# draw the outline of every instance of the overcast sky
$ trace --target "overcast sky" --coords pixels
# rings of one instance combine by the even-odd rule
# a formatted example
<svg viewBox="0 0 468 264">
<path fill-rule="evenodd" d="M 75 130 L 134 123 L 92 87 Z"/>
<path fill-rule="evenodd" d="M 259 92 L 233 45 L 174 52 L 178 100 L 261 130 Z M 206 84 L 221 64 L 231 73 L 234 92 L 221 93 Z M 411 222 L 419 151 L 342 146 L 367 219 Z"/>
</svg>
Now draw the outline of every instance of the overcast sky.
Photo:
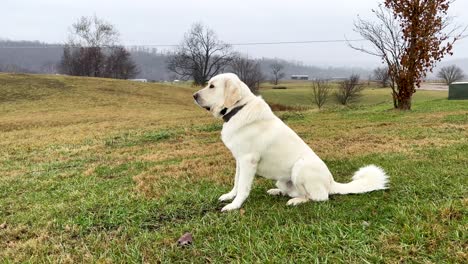
<svg viewBox="0 0 468 264">
<path fill-rule="evenodd" d="M 231 43 L 290 41 L 343 39 L 357 39 L 361 37 L 353 32 L 353 22 L 359 13 L 360 17 L 372 19 L 371 9 L 376 8 L 381 1 L 371 0 L 331 0 L 323 1 L 301 0 L 191 0 L 132 0 L 1 0 L 0 9 L 0 38 L 15 40 L 39 40 L 45 42 L 63 42 L 67 37 L 69 26 L 81 16 L 90 16 L 95 14 L 116 26 L 120 33 L 122 43 L 126 45 L 178 44 L 185 33 L 194 22 L 201 22 L 213 29 L 224 42 Z M 242 51 L 252 57 L 277 57 L 292 60 L 302 61 L 306 64 L 322 66 L 356 66 L 369 67 L 379 63 L 378 59 L 353 50 L 344 43 L 315 43 L 261 46 L 235 46 L 236 50 Z M 455 21 L 459 24 L 468 25 L 468 0 L 457 0 L 450 8 L 450 14 L 456 16 Z M 468 38 L 456 44 L 453 59 L 468 58 Z"/>
</svg>

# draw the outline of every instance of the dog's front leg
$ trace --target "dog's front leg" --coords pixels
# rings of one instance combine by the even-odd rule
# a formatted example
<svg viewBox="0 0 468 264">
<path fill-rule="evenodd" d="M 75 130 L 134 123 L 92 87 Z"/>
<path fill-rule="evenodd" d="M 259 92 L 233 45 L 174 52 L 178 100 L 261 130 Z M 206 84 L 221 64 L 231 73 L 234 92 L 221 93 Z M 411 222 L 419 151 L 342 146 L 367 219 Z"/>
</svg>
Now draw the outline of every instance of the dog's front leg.
<svg viewBox="0 0 468 264">
<path fill-rule="evenodd" d="M 231 191 L 227 193 L 222 195 L 219 197 L 219 201 L 224 201 L 231 200 L 235 198 L 237 194 L 237 189 L 239 177 L 240 171 L 240 164 L 238 160 L 236 158 L 236 172 L 235 176 L 234 185 Z"/>
<path fill-rule="evenodd" d="M 257 166 L 259 160 L 258 155 L 253 154 L 249 154 L 241 157 L 236 160 L 239 164 L 239 171 L 237 187 L 237 193 L 235 199 L 229 204 L 223 207 L 221 211 L 228 211 L 232 210 L 239 209 L 248 196 L 250 192 L 253 180 L 256 172 Z"/>
</svg>

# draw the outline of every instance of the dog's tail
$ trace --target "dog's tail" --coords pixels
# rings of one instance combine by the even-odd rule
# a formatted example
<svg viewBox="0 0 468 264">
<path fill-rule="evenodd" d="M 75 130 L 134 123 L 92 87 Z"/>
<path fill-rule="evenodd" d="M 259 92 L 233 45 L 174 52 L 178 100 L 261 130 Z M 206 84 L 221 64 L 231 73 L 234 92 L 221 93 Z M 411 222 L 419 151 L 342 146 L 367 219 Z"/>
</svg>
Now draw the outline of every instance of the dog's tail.
<svg viewBox="0 0 468 264">
<path fill-rule="evenodd" d="M 370 165 L 363 167 L 356 171 L 352 178 L 353 180 L 348 183 L 343 183 L 333 182 L 331 188 L 331 194 L 350 194 L 370 192 L 375 190 L 386 189 L 388 181 L 388 177 L 382 168 L 374 165 Z"/>
</svg>

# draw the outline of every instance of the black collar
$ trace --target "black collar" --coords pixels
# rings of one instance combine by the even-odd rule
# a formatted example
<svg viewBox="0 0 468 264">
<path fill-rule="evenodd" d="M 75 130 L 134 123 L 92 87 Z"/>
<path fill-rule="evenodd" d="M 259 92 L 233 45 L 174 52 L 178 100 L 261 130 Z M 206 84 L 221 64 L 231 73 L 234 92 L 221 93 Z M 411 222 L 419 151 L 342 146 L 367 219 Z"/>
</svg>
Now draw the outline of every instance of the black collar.
<svg viewBox="0 0 468 264">
<path fill-rule="evenodd" d="M 241 105 L 234 108 L 228 113 L 225 112 L 229 109 L 225 108 L 221 110 L 223 111 L 219 112 L 223 115 L 222 117 L 224 121 L 225 122 L 227 123 L 233 116 L 243 108 L 246 104 L 242 105 Z"/>
</svg>

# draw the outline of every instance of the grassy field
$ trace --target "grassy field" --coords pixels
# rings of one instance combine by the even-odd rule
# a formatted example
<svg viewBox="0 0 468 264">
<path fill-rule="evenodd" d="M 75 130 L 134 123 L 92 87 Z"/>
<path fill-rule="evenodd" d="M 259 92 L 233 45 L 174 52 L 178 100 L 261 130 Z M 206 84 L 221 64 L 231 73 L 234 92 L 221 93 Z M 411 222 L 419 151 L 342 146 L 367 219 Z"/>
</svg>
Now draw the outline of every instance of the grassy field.
<svg viewBox="0 0 468 264">
<path fill-rule="evenodd" d="M 288 89 L 272 89 L 273 85 L 266 83 L 262 85 L 261 94 L 268 102 L 297 106 L 314 106 L 312 94 L 311 82 L 300 81 L 285 81 L 278 86 L 283 86 Z M 388 88 L 384 89 L 374 86 L 370 86 L 365 89 L 362 97 L 355 103 L 350 106 L 353 107 L 383 105 L 387 108 L 392 105 L 391 90 Z M 424 91 L 420 92 L 418 91 L 415 95 L 415 102 L 425 101 L 435 99 L 447 98 L 447 93 L 438 91 Z M 332 89 L 331 94 L 325 107 L 331 109 L 335 108 L 340 106 L 333 97 L 334 90 L 338 87 L 337 83 L 331 83 Z"/>
<path fill-rule="evenodd" d="M 88 262 L 111 263 L 204 262 L 347 263 L 407 262 L 428 263 L 467 263 L 468 256 L 468 101 L 448 101 L 444 92 L 418 91 L 415 95 L 414 110 L 406 113 L 391 110 L 389 90 L 367 89 L 360 103 L 348 108 L 330 106 L 321 113 L 312 108 L 305 111 L 276 112 L 325 160 L 337 181 L 347 181 L 357 168 L 372 163 L 382 166 L 391 177 L 390 190 L 359 195 L 333 196 L 329 202 L 304 204 L 296 207 L 286 207 L 287 197 L 270 197 L 265 192 L 275 183 L 262 179 L 256 179 L 251 195 L 239 212 L 219 213 L 223 205 L 216 199 L 231 188 L 235 166 L 233 159 L 218 137 L 223 124 L 195 105 L 191 97 L 194 88 L 101 79 L 54 76 L 0 74 L 0 262 L 48 262 L 61 263 Z M 261 89 L 263 96 L 270 102 L 292 105 L 306 105 L 309 94 L 307 86 L 295 84 L 284 90 Z M 185 232 L 193 232 L 194 246 L 180 248 L 174 242 Z"/>
</svg>

